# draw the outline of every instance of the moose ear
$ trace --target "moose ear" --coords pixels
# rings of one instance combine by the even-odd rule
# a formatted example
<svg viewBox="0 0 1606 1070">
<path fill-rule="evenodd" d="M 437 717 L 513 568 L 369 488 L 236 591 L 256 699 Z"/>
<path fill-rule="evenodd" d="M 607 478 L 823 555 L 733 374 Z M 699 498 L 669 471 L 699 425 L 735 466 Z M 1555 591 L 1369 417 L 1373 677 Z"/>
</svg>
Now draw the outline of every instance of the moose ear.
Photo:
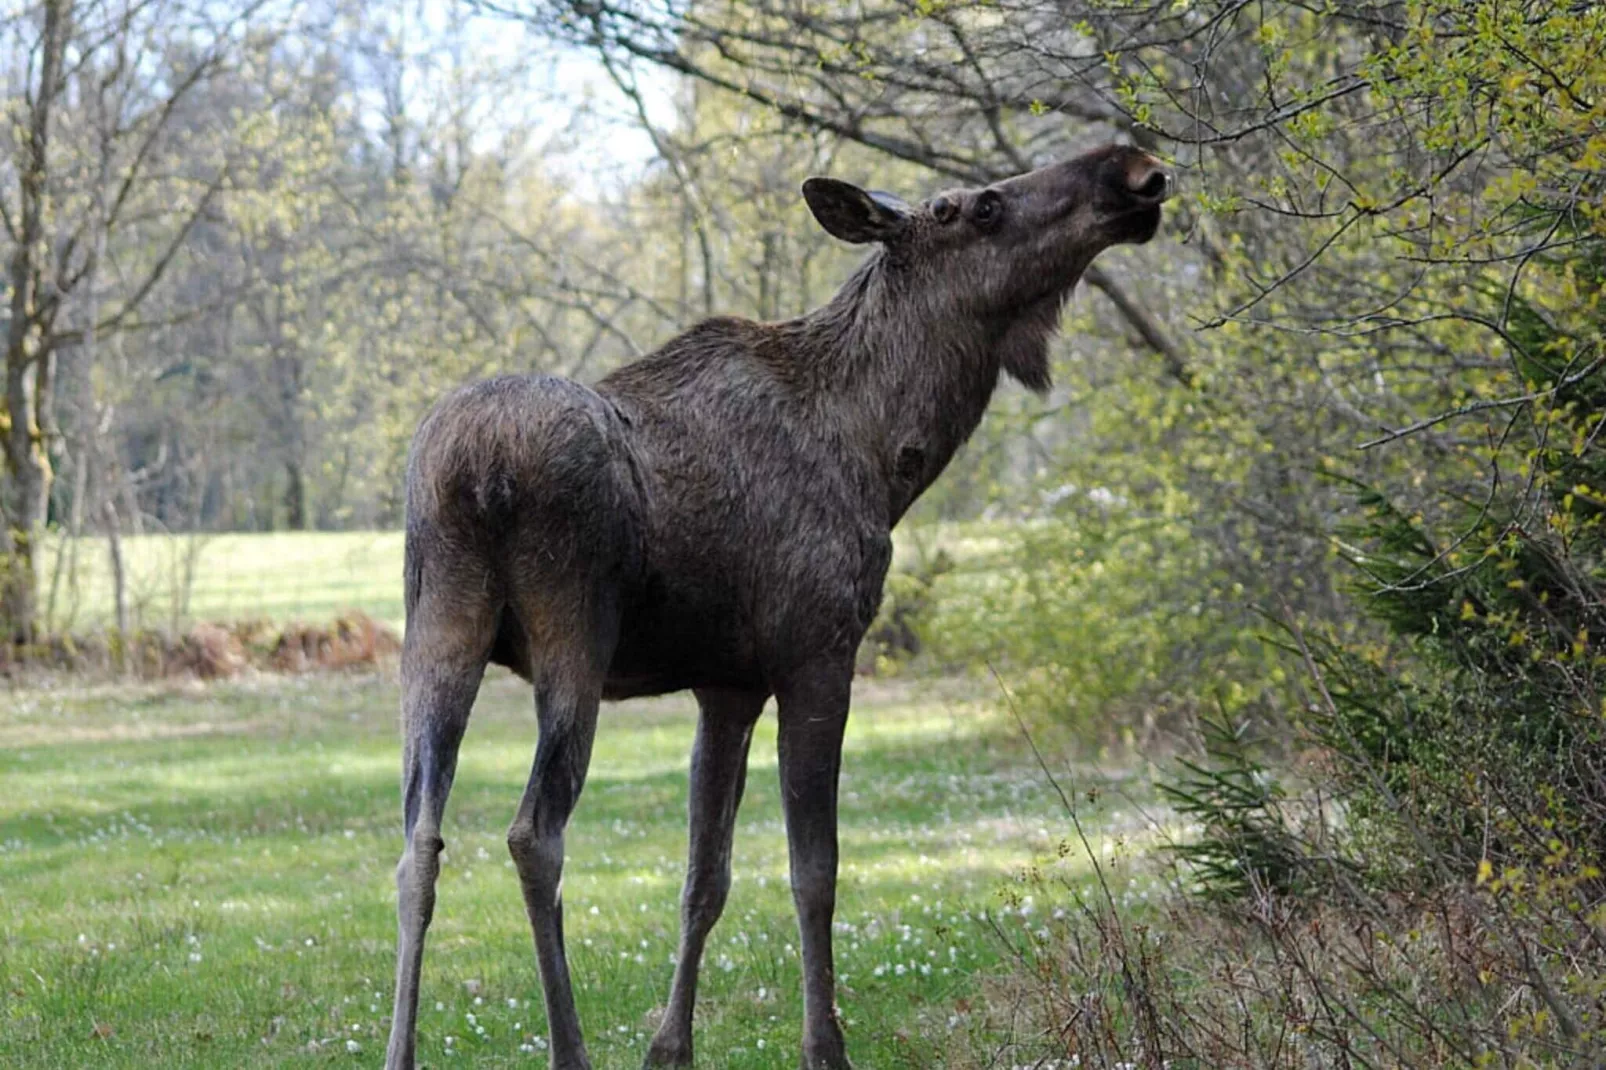
<svg viewBox="0 0 1606 1070">
<path fill-rule="evenodd" d="M 853 243 L 885 242 L 902 235 L 912 215 L 912 209 L 898 197 L 879 191 L 867 191 L 848 183 L 825 177 L 811 177 L 803 183 L 802 192 L 814 216 L 826 231 L 839 239 Z"/>
</svg>

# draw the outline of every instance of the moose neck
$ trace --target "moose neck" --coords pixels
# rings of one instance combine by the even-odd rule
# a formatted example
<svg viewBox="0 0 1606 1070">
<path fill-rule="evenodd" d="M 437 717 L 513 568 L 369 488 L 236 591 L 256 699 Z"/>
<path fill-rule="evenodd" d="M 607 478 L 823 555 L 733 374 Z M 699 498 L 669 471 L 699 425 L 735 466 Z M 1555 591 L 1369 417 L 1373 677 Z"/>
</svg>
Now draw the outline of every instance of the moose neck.
<svg viewBox="0 0 1606 1070">
<path fill-rule="evenodd" d="M 816 382 L 842 418 L 843 429 L 870 460 L 873 478 L 884 482 L 893 524 L 942 471 L 980 423 L 1003 370 L 1039 393 L 1048 388 L 1047 345 L 1058 323 L 1065 291 L 1057 289 L 1007 316 L 983 320 L 922 287 L 915 287 L 883 251 L 867 260 L 830 302 L 795 323 L 818 360 Z"/>
</svg>

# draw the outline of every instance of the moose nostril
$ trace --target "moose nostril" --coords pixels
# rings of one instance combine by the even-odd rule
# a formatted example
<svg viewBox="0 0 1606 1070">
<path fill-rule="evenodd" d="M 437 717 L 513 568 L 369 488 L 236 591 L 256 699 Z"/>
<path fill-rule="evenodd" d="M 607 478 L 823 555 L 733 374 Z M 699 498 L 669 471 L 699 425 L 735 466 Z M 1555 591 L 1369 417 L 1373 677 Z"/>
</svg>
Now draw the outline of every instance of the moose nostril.
<svg viewBox="0 0 1606 1070">
<path fill-rule="evenodd" d="M 1165 171 L 1157 169 L 1150 172 L 1142 182 L 1134 186 L 1133 193 L 1146 200 L 1163 201 L 1169 193 L 1170 177 Z"/>
</svg>

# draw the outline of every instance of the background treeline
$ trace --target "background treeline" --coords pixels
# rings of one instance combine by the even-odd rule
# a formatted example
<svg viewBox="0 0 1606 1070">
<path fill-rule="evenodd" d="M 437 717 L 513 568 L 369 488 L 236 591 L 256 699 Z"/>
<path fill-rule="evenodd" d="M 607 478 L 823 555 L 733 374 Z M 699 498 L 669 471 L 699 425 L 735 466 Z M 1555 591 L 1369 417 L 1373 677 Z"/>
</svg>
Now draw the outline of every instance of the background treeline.
<svg viewBox="0 0 1606 1070">
<path fill-rule="evenodd" d="M 3 613 L 13 635 L 32 632 L 54 559 L 41 552 L 46 535 L 394 528 L 401 522 L 400 475 L 407 439 L 426 406 L 454 383 L 499 371 L 538 370 L 595 378 L 712 310 L 780 317 L 819 303 L 852 261 L 804 223 L 794 190 L 805 173 L 830 167 L 837 144 L 784 130 L 689 85 L 655 84 L 652 107 L 669 116 L 655 164 L 597 149 L 621 130 L 650 152 L 641 117 L 587 100 L 586 86 L 608 73 L 506 25 L 473 18 L 467 5 L 365 3 L 221 5 L 159 2 L 22 4 L 0 20 L 0 200 L 6 300 L 0 316 L 8 388 L 0 405 Z"/>
<path fill-rule="evenodd" d="M 1116 3 L 910 0 L 510 0 L 482 5 L 62 3 L 16 7 L 0 24 L 4 87 L 0 191 L 6 258 L 2 612 L 14 636 L 34 630 L 45 533 L 120 535 L 149 525 L 175 531 L 394 526 L 404 442 L 422 409 L 450 383 L 495 370 L 539 369 L 593 378 L 707 312 L 786 317 L 822 301 L 853 259 L 810 226 L 795 191 L 803 175 L 825 171 L 911 195 L 998 178 L 1120 136 L 1175 161 L 1183 190 L 1157 243 L 1104 256 L 1071 306 L 1048 404 L 1010 392 L 913 522 L 890 591 L 891 635 L 917 636 L 929 662 L 995 667 L 1031 717 L 1101 745 L 1171 739 L 1193 753 L 1172 798 L 1203 830 L 1182 853 L 1188 882 L 1229 906 L 1176 926 L 1139 926 L 1105 897 L 1042 938 L 1034 1046 L 1085 1065 L 1202 1066 L 1592 1065 L 1606 1020 L 1601 865 L 1606 825 L 1605 607 L 1606 12 L 1548 0 Z M 627 129 L 652 151 L 647 165 L 604 176 L 587 153 Z M 591 98 L 561 68 L 580 59 L 613 89 Z"/>
</svg>

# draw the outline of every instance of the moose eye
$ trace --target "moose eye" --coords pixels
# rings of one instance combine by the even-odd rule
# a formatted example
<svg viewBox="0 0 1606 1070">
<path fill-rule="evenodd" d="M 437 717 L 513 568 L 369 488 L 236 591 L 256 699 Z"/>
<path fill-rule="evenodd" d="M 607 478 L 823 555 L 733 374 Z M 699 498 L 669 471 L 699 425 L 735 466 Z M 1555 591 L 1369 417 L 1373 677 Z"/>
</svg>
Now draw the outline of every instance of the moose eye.
<svg viewBox="0 0 1606 1070">
<path fill-rule="evenodd" d="M 996 224 L 1002 216 L 1003 205 L 1001 196 L 994 191 L 988 190 L 979 195 L 972 213 L 972 218 L 977 225 L 984 228 L 990 228 Z"/>
</svg>

